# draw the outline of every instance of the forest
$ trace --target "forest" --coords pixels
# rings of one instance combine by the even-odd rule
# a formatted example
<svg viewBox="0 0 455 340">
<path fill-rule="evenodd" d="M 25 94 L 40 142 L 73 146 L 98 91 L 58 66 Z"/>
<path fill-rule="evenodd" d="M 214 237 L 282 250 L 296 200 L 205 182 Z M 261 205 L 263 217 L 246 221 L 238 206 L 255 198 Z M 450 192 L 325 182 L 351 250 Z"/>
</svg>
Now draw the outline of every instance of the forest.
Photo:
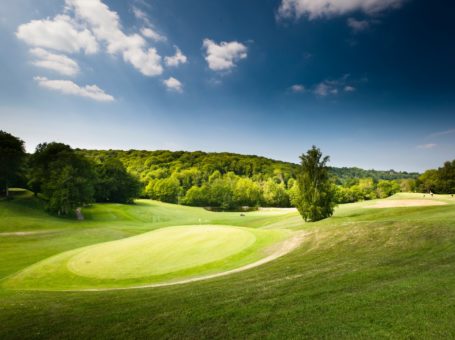
<svg viewBox="0 0 455 340">
<path fill-rule="evenodd" d="M 102 163 L 109 159 L 116 159 L 122 162 L 129 173 L 137 177 L 143 185 L 141 196 L 171 203 L 217 208 L 225 210 L 236 209 L 243 206 L 248 207 L 266 206 L 277 207 L 292 207 L 298 190 L 296 179 L 299 173 L 300 165 L 252 155 L 244 155 L 229 153 L 215 153 L 175 151 L 113 150 L 83 150 L 77 149 L 78 153 L 85 156 L 96 163 Z M 330 167 L 330 175 L 335 189 L 337 203 L 345 203 L 386 197 L 401 191 L 413 191 L 419 174 L 413 173 L 390 171 L 365 170 L 358 168 L 340 168 Z"/>
<path fill-rule="evenodd" d="M 2 165 L 0 170 L 1 192 L 8 194 L 8 187 L 17 186 L 29 189 L 44 200 L 47 210 L 59 214 L 70 214 L 75 208 L 96 202 L 132 203 L 136 197 L 148 198 L 170 203 L 204 207 L 216 210 L 250 210 L 259 207 L 295 207 L 300 193 L 298 182 L 301 165 L 273 160 L 263 157 L 230 153 L 215 153 L 178 151 L 110 150 L 93 150 L 73 149 L 68 145 L 54 142 L 40 144 L 32 155 L 25 153 L 24 144 L 20 139 L 5 132 L 1 132 Z M 388 197 L 399 192 L 428 192 L 452 194 L 455 190 L 455 162 L 451 161 L 438 169 L 427 171 L 423 174 L 405 172 L 366 170 L 355 168 L 329 168 L 329 175 L 336 203 L 346 203 Z"/>
</svg>

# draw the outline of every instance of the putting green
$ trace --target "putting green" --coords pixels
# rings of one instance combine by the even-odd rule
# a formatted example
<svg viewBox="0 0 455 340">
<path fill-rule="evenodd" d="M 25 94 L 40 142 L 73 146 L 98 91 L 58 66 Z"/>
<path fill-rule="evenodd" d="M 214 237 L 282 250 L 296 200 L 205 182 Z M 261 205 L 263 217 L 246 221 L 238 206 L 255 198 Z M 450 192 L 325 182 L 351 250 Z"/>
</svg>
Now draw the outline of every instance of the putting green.
<svg viewBox="0 0 455 340">
<path fill-rule="evenodd" d="M 225 227 L 205 226 L 195 226 L 191 227 L 172 227 L 159 230 L 117 241 L 105 243 L 88 248 L 72 258 L 68 263 L 68 268 L 77 275 L 102 279 L 114 279 L 137 278 L 146 276 L 161 275 L 203 265 L 226 258 L 239 252 L 252 245 L 256 239 L 255 235 L 245 229 Z"/>
<path fill-rule="evenodd" d="M 204 225 L 202 226 L 180 226 L 164 228 L 120 240 L 102 243 L 65 252 L 39 262 L 10 277 L 5 283 L 6 287 L 17 289 L 50 290 L 99 289 L 133 287 L 161 283 L 168 283 L 228 271 L 260 260 L 272 253 L 276 244 L 289 238 L 293 233 L 287 230 L 261 230 L 241 227 Z"/>
</svg>

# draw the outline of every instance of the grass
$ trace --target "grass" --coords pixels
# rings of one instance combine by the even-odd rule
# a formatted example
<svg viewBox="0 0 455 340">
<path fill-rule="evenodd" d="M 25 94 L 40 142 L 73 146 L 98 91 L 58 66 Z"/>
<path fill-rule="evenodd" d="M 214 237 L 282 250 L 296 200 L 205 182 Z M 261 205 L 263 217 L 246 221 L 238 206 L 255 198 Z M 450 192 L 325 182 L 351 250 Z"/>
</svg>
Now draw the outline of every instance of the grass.
<svg viewBox="0 0 455 340">
<path fill-rule="evenodd" d="M 19 231 L 41 231 L 37 234 L 0 236 L 0 276 L 6 283 L 9 277 L 37 262 L 60 253 L 82 247 L 125 238 L 171 225 L 231 225 L 262 230 L 284 229 L 305 230 L 307 234 L 302 246 L 290 254 L 259 267 L 240 273 L 185 285 L 149 289 L 97 292 L 69 292 L 13 290 L 0 287 L 0 338 L 295 338 L 455 338 L 455 200 L 447 196 L 433 198 L 450 204 L 441 206 L 376 209 L 367 209 L 369 202 L 340 206 L 332 218 L 313 224 L 304 224 L 296 213 L 252 212 L 243 217 L 235 213 L 213 213 L 200 209 L 175 206 L 141 200 L 137 206 L 97 205 L 86 211 L 86 221 L 75 221 L 55 218 L 43 213 L 35 199 L 26 195 L 11 201 L 0 201 L 0 233 Z M 391 199 L 416 199 L 422 195 L 398 195 Z"/>
<path fill-rule="evenodd" d="M 260 230 L 248 228 L 203 225 L 205 226 L 191 226 L 169 227 L 115 241 L 106 242 L 61 253 L 24 269 L 6 280 L 3 286 L 11 289 L 56 290 L 107 288 L 121 288 L 176 281 L 220 272 L 237 268 L 265 257 L 268 253 L 267 249 L 291 235 L 282 230 Z"/>
</svg>

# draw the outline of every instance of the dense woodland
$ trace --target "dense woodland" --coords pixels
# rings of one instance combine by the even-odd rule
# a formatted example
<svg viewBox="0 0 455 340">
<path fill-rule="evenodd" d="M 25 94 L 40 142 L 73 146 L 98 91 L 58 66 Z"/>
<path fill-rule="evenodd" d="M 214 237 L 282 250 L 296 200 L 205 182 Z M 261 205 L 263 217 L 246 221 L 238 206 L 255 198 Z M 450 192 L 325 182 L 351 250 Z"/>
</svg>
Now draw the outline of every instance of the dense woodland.
<svg viewBox="0 0 455 340">
<path fill-rule="evenodd" d="M 243 207 L 254 208 L 259 206 L 282 207 L 296 206 L 301 191 L 297 181 L 302 165 L 272 160 L 263 157 L 225 153 L 155 151 L 81 150 L 59 143 L 41 143 L 33 154 L 26 154 L 22 140 L 0 130 L 0 194 L 7 195 L 9 187 L 16 186 L 28 188 L 45 201 L 48 211 L 66 215 L 77 207 L 94 202 L 107 202 L 130 203 L 137 197 L 150 198 L 165 202 L 227 210 L 235 210 Z M 410 192 L 414 191 L 453 194 L 455 190 L 455 160 L 438 169 L 427 171 L 423 174 L 389 171 L 364 170 L 357 168 L 330 168 L 328 173 L 337 204 L 388 197 L 398 192 Z"/>
<path fill-rule="evenodd" d="M 268 159 L 263 157 L 225 153 L 186 152 L 182 151 L 146 151 L 132 150 L 128 151 L 110 150 L 106 151 L 90 150 L 76 150 L 96 163 L 101 163 L 108 159 L 118 159 L 124 164 L 128 172 L 137 177 L 143 185 L 142 196 L 167 202 L 185 204 L 195 206 L 208 206 L 223 209 L 235 209 L 242 206 L 254 207 L 258 206 L 293 207 L 298 190 L 296 179 L 301 165 Z M 329 173 L 332 181 L 336 188 L 336 199 L 339 204 L 361 200 L 387 197 L 399 191 L 413 191 L 418 174 L 405 172 L 366 170 L 355 168 L 332 168 Z"/>
</svg>

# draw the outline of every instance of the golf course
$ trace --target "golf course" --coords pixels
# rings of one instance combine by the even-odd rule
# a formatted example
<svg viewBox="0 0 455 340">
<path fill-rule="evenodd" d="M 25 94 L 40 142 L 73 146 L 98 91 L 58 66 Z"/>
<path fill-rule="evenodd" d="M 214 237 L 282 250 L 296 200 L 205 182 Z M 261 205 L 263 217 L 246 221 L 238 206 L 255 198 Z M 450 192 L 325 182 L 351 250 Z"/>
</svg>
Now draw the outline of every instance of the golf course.
<svg viewBox="0 0 455 340">
<path fill-rule="evenodd" d="M 81 221 L 53 216 L 42 210 L 42 202 L 25 189 L 11 190 L 14 199 L 0 203 L 0 338 L 87 338 L 95 333 L 102 338 L 136 338 L 140 337 L 189 338 L 299 337 L 378 338 L 451 338 L 455 336 L 455 199 L 449 195 L 398 194 L 386 199 L 339 205 L 333 217 L 314 223 L 305 223 L 296 210 L 272 208 L 249 212 L 212 212 L 201 208 L 180 206 L 149 200 L 136 200 L 134 204 L 95 204 L 82 209 L 85 218 Z"/>
</svg>

